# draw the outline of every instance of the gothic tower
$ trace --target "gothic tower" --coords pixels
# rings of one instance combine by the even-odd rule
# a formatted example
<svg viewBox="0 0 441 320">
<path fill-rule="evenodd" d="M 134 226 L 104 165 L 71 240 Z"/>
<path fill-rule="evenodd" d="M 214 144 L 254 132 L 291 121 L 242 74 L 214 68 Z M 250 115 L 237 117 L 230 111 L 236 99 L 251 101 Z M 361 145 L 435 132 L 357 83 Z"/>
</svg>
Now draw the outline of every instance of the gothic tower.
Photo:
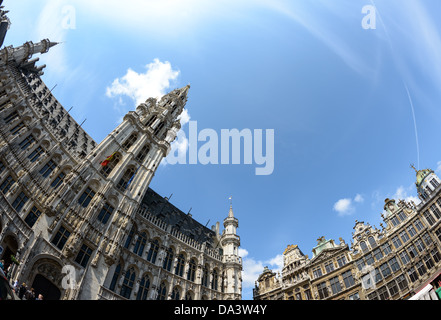
<svg viewBox="0 0 441 320">
<path fill-rule="evenodd" d="M 241 299 L 242 285 L 242 263 L 241 258 L 239 255 L 238 249 L 240 245 L 240 238 L 237 234 L 238 223 L 238 219 L 234 217 L 232 205 L 231 204 L 228 216 L 224 221 L 224 230 L 220 241 L 223 249 L 223 261 L 225 264 L 225 291 L 227 299 L 237 300 Z"/>
<path fill-rule="evenodd" d="M 170 146 L 181 127 L 178 117 L 182 112 L 187 100 L 187 94 L 190 86 L 175 90 L 166 95 L 158 102 L 151 97 L 125 116 L 122 123 L 101 142 L 65 179 L 58 193 L 53 194 L 47 202 L 48 215 L 58 215 L 50 228 L 56 232 L 66 224 L 70 226 L 72 231 L 63 249 L 63 253 L 77 263 L 86 265 L 89 258 L 91 267 L 77 281 L 79 285 L 69 298 L 89 299 L 97 295 L 96 278 L 101 284 L 109 266 L 113 265 L 120 253 L 121 243 L 131 228 L 137 210 L 161 161 L 170 151 Z M 87 261 L 82 263 L 87 255 Z"/>
</svg>

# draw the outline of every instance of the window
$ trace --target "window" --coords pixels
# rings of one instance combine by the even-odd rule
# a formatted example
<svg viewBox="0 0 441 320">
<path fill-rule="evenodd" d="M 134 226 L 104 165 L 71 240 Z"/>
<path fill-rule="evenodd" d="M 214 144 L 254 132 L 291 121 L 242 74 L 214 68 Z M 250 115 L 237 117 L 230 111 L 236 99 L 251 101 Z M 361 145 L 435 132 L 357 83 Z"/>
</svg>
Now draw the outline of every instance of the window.
<svg viewBox="0 0 441 320">
<path fill-rule="evenodd" d="M 364 242 L 360 242 L 360 246 L 362 251 L 365 252 L 369 249 L 368 248 L 365 242 L 363 241 Z"/>
<path fill-rule="evenodd" d="M 5 167 L 4 163 L 1 161 L 0 162 L 0 173 L 4 171 Z"/>
<path fill-rule="evenodd" d="M 163 266 L 163 270 L 164 269 L 168 271 L 171 271 L 171 269 L 174 257 L 174 253 L 172 248 L 168 248 L 166 251 L 166 256 L 164 260 Z"/>
<path fill-rule="evenodd" d="M 14 183 L 16 181 L 11 177 L 13 176 L 8 176 L 2 184 L 1 183 L 0 190 L 4 193 L 2 194 L 6 194 Z"/>
<path fill-rule="evenodd" d="M 438 219 L 440 219 L 441 218 L 441 214 L 439 209 L 438 208 L 434 203 L 430 208 L 434 216 Z"/>
<path fill-rule="evenodd" d="M 10 133 L 13 135 L 15 135 L 19 133 L 21 129 L 25 128 L 24 127 L 24 123 L 22 122 L 20 122 L 20 123 L 10 130 Z"/>
<path fill-rule="evenodd" d="M 212 278 L 211 289 L 217 291 L 218 289 L 218 273 L 216 269 L 214 271 L 213 269 Z"/>
<path fill-rule="evenodd" d="M 380 268 L 381 272 L 384 278 L 387 278 L 390 274 L 391 276 L 391 271 L 389 266 L 388 263 L 385 263 L 380 266 Z"/>
<path fill-rule="evenodd" d="M 398 218 L 395 216 L 393 217 L 392 217 L 391 221 L 393 225 L 393 226 L 397 226 L 400 222 Z"/>
<path fill-rule="evenodd" d="M 177 263 L 175 269 L 175 274 L 182 277 L 183 275 L 184 268 L 185 264 L 185 259 L 183 254 L 180 254 L 177 259 Z"/>
<path fill-rule="evenodd" d="M 441 228 L 435 231 L 435 235 L 438 237 L 439 241 L 441 241 Z"/>
<path fill-rule="evenodd" d="M 437 263 L 440 261 L 441 261 L 441 256 L 438 250 L 436 248 L 432 250 L 431 249 L 431 254 L 436 264 Z"/>
<path fill-rule="evenodd" d="M 36 222 L 41 214 L 41 211 L 37 209 L 38 208 L 34 206 L 29 213 L 25 219 L 26 220 L 24 220 L 27 225 L 32 228 L 33 226 Z"/>
<path fill-rule="evenodd" d="M 141 280 L 139 284 L 139 289 L 137 295 L 136 300 L 147 300 L 148 296 L 148 293 L 150 285 L 150 279 L 146 274 Z"/>
<path fill-rule="evenodd" d="M 362 259 L 358 260 L 356 262 L 357 268 L 358 266 L 359 271 L 361 271 L 365 266 L 366 265 L 364 260 Z"/>
<path fill-rule="evenodd" d="M 114 208 L 107 203 L 106 202 L 98 215 L 97 220 L 104 224 L 106 224 L 114 210 Z"/>
<path fill-rule="evenodd" d="M 434 178 L 430 180 L 430 182 L 434 188 L 438 187 L 439 185 L 438 181 Z"/>
<path fill-rule="evenodd" d="M 185 296 L 185 300 L 193 300 L 192 293 L 189 291 L 188 291 Z"/>
<path fill-rule="evenodd" d="M 87 187 L 87 188 L 83 194 L 81 196 L 78 201 L 81 205 L 82 207 L 86 208 L 95 195 L 95 193 L 91 188 Z"/>
<path fill-rule="evenodd" d="M 147 128 L 148 127 L 150 126 L 156 121 L 157 117 L 156 115 L 153 115 L 148 121 L 146 124 Z"/>
<path fill-rule="evenodd" d="M 172 290 L 171 299 L 174 300 L 180 300 L 180 289 L 177 287 L 176 287 Z"/>
<path fill-rule="evenodd" d="M 400 237 L 403 242 L 404 243 L 405 243 L 410 239 L 406 232 L 404 231 L 403 230 L 400 234 Z"/>
<path fill-rule="evenodd" d="M 408 288 L 408 284 L 406 279 L 404 275 L 401 275 L 396 278 L 396 281 L 400 290 L 404 290 Z"/>
<path fill-rule="evenodd" d="M 417 239 L 415 242 L 415 245 L 418 251 L 421 252 L 423 251 L 425 247 L 424 244 L 421 239 Z"/>
<path fill-rule="evenodd" d="M 433 241 L 429 234 L 427 233 L 425 233 L 422 237 L 422 238 L 426 244 L 428 246 L 432 244 L 433 242 Z"/>
<path fill-rule="evenodd" d="M 396 257 L 394 257 L 392 258 L 388 261 L 390 267 L 393 273 L 394 272 L 399 271 L 400 267 L 399 263 Z"/>
<path fill-rule="evenodd" d="M 416 235 L 417 232 L 415 230 L 413 226 L 414 225 L 409 225 L 406 229 L 411 238 Z"/>
<path fill-rule="evenodd" d="M 187 280 L 192 281 L 196 280 L 195 279 L 196 267 L 196 263 L 195 259 L 191 259 L 189 263 L 189 266 L 187 276 Z"/>
<path fill-rule="evenodd" d="M 412 283 L 413 282 L 414 282 L 418 280 L 418 274 L 415 269 L 416 268 L 412 267 L 408 270 L 408 273 L 407 271 L 409 277 Z"/>
<path fill-rule="evenodd" d="M 158 293 L 157 300 L 166 300 L 167 297 L 166 286 L 165 282 L 162 282 L 159 287 L 158 289 Z"/>
<path fill-rule="evenodd" d="M 372 248 L 376 248 L 377 246 L 377 244 L 375 240 L 371 235 L 368 239 L 369 243 L 371 247 Z"/>
<path fill-rule="evenodd" d="M 378 300 L 378 297 L 377 292 L 372 292 L 374 293 L 370 293 L 368 296 L 368 300 Z"/>
<path fill-rule="evenodd" d="M 19 115 L 18 115 L 17 111 L 13 111 L 13 112 L 9 114 L 6 118 L 4 118 L 5 123 L 8 124 L 17 118 L 18 118 Z"/>
<path fill-rule="evenodd" d="M 430 255 L 431 254 L 426 254 L 428 255 L 424 256 L 424 261 L 426 265 L 427 269 L 431 269 L 434 265 L 434 263 Z"/>
<path fill-rule="evenodd" d="M 19 213 L 25 204 L 29 199 L 25 194 L 24 192 L 20 192 L 20 193 L 15 200 L 12 205 L 14 209 Z"/>
<path fill-rule="evenodd" d="M 420 261 L 416 263 L 416 267 L 418 272 L 420 276 L 422 276 L 426 273 L 426 269 L 422 261 Z"/>
<path fill-rule="evenodd" d="M 352 273 L 350 270 L 348 270 L 342 274 L 343 280 L 346 288 L 348 288 L 354 285 L 355 283 Z"/>
<path fill-rule="evenodd" d="M 147 256 L 147 260 L 154 264 L 156 261 L 157 256 L 159 249 L 159 242 L 156 238 L 155 240 L 151 241 L 151 245 Z"/>
<path fill-rule="evenodd" d="M 383 254 L 380 249 L 381 248 L 376 248 L 378 249 L 375 249 L 373 253 L 375 257 L 376 260 L 380 260 L 383 256 Z"/>
<path fill-rule="evenodd" d="M 53 171 L 56 167 L 57 166 L 55 162 L 53 160 L 49 160 L 44 167 L 40 170 L 40 174 L 45 178 L 49 176 Z"/>
<path fill-rule="evenodd" d="M 28 157 L 32 163 L 38 160 L 40 156 L 44 153 L 44 151 L 42 147 L 38 146 Z"/>
<path fill-rule="evenodd" d="M 313 272 L 314 278 L 318 278 L 318 277 L 322 276 L 322 271 L 321 267 L 316 267 L 318 268 L 313 269 Z"/>
<path fill-rule="evenodd" d="M 307 301 L 308 300 L 312 300 L 312 295 L 310 289 L 305 290 L 304 293 Z"/>
<path fill-rule="evenodd" d="M 333 271 L 334 269 L 334 265 L 332 261 L 331 262 L 327 262 L 325 265 L 326 274 L 327 273 L 329 273 Z"/>
<path fill-rule="evenodd" d="M 360 300 L 359 293 L 357 292 L 349 296 L 349 300 Z"/>
<path fill-rule="evenodd" d="M 400 258 L 402 262 L 403 265 L 405 265 L 410 262 L 410 258 L 406 251 L 402 251 L 400 254 Z"/>
<path fill-rule="evenodd" d="M 435 222 L 435 221 L 433 217 L 427 209 L 423 214 L 425 218 L 431 227 Z"/>
<path fill-rule="evenodd" d="M 395 295 L 399 292 L 398 289 L 397 284 L 395 280 L 393 280 L 387 284 L 387 287 L 389 291 L 390 296 L 394 296 Z"/>
<path fill-rule="evenodd" d="M 415 219 L 414 223 L 418 231 L 421 231 L 424 227 L 424 226 L 419 219 Z"/>
<path fill-rule="evenodd" d="M 60 173 L 54 180 L 51 185 L 51 187 L 53 187 L 55 189 L 59 187 L 63 181 L 66 175 L 64 172 L 60 172 Z"/>
<path fill-rule="evenodd" d="M 52 241 L 52 245 L 53 243 L 58 249 L 62 250 L 66 242 L 70 235 L 70 232 L 67 230 L 62 226 L 61 226 Z"/>
<path fill-rule="evenodd" d="M 385 243 L 381 246 L 381 248 L 383 251 L 384 255 L 387 255 L 391 253 L 392 251 L 390 244 L 387 242 Z"/>
<path fill-rule="evenodd" d="M 401 220 L 401 221 L 405 221 L 407 218 L 406 214 L 402 211 L 401 210 L 398 214 L 398 215 Z"/>
<path fill-rule="evenodd" d="M 208 287 L 209 277 L 209 271 L 207 265 L 205 265 L 203 269 L 202 277 L 202 281 L 201 282 L 202 286 Z"/>
<path fill-rule="evenodd" d="M 128 270 L 127 271 L 124 278 L 120 293 L 121 296 L 127 299 L 130 299 L 136 275 L 133 267 Z"/>
<path fill-rule="evenodd" d="M 136 157 L 136 160 L 139 162 L 143 162 L 148 154 L 150 150 L 150 147 L 147 145 L 145 145 L 141 150 Z"/>
<path fill-rule="evenodd" d="M 119 263 L 115 269 L 109 288 L 111 291 L 115 292 L 115 288 L 118 281 L 119 277 L 121 273 L 121 264 Z"/>
<path fill-rule="evenodd" d="M 138 137 L 139 136 L 135 133 L 132 133 L 127 140 L 123 143 L 121 147 L 126 151 L 128 151 L 130 148 L 136 141 Z"/>
<path fill-rule="evenodd" d="M 85 268 L 92 254 L 92 252 L 93 250 L 87 246 L 88 245 L 83 244 L 75 260 L 75 261 L 83 267 Z"/>
<path fill-rule="evenodd" d="M 104 177 L 108 177 L 108 176 L 113 170 L 119 162 L 120 160 L 120 156 L 117 152 L 112 158 L 107 164 L 108 165 L 102 165 L 100 172 Z"/>
<path fill-rule="evenodd" d="M 163 129 L 165 125 L 163 121 L 162 123 L 159 124 L 154 131 L 154 135 L 156 135 L 156 136 L 160 134 L 162 129 Z"/>
<path fill-rule="evenodd" d="M 320 299 L 324 299 L 328 297 L 329 293 L 328 294 L 328 290 L 326 286 L 326 282 L 322 282 L 317 285 L 317 290 L 319 294 Z"/>
<path fill-rule="evenodd" d="M 147 234 L 144 232 L 142 232 L 142 233 L 138 235 L 137 240 L 135 243 L 135 245 L 133 251 L 134 253 L 140 256 L 142 256 L 142 255 L 144 251 L 147 240 Z"/>
<path fill-rule="evenodd" d="M 415 245 L 411 245 L 408 247 L 408 251 L 411 258 L 415 258 L 417 255 L 418 254 L 414 246 Z"/>
<path fill-rule="evenodd" d="M 128 249 L 131 244 L 135 231 L 135 227 L 132 227 L 131 230 L 128 235 L 125 243 L 124 248 Z"/>
<path fill-rule="evenodd" d="M 120 180 L 117 185 L 117 188 L 122 191 L 126 190 L 128 186 L 129 182 L 134 175 L 135 174 L 135 170 L 132 166 L 132 168 L 127 169 L 124 174 Z"/>
<path fill-rule="evenodd" d="M 382 276 L 380 271 L 377 267 L 375 270 L 375 283 L 377 283 L 381 281 L 382 280 Z"/>
<path fill-rule="evenodd" d="M 365 256 L 365 257 L 367 265 L 372 265 L 374 263 L 374 259 L 372 254 L 371 253 Z"/>
<path fill-rule="evenodd" d="M 381 287 L 378 291 L 378 295 L 380 300 L 385 300 L 389 299 L 389 294 L 387 290 L 386 286 Z"/>
<path fill-rule="evenodd" d="M 345 255 L 344 255 L 337 257 L 337 261 L 338 265 L 340 268 L 344 266 L 347 262 L 346 263 L 346 259 Z"/>
<path fill-rule="evenodd" d="M 395 236 L 392 240 L 392 242 L 394 246 L 396 249 L 400 248 L 402 244 L 399 238 L 397 237 L 399 236 Z"/>
<path fill-rule="evenodd" d="M 31 133 L 30 135 L 25 138 L 19 145 L 22 150 L 25 150 L 29 148 L 35 141 L 35 139 Z"/>
</svg>

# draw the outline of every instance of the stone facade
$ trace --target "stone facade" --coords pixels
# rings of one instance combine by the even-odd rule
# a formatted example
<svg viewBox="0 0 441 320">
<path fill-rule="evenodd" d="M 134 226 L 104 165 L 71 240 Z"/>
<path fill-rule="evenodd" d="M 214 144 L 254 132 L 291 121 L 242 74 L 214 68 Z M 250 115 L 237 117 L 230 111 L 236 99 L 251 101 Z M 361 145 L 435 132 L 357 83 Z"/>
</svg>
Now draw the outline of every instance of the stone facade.
<svg viewBox="0 0 441 320">
<path fill-rule="evenodd" d="M 166 199 L 150 189 L 149 185 L 162 159 L 166 157 L 180 127 L 179 117 L 185 106 L 190 86 L 175 90 L 158 100 L 150 98 L 126 115 L 121 124 L 98 145 L 56 99 L 42 80 L 44 66 L 37 66 L 38 59 L 33 55 L 45 53 L 57 44 L 46 40 L 36 43 L 28 42 L 19 47 L 4 47 L 0 51 L 0 235 L 1 257 L 10 269 L 11 280 L 24 282 L 49 299 L 241 299 L 241 280 L 242 261 L 238 253 L 240 239 L 236 232 L 238 222 L 231 207 L 221 232 L 219 223 L 209 229 L 175 207 Z"/>
<path fill-rule="evenodd" d="M 319 238 L 311 259 L 304 255 L 297 246 L 289 245 L 284 253 L 284 265 L 281 276 L 266 268 L 257 280 L 254 295 L 254 300 L 390 300 L 413 299 L 416 293 L 429 289 L 433 299 L 437 299 L 434 290 L 440 291 L 441 283 L 441 181 L 432 169 L 416 170 L 416 186 L 421 203 L 417 204 L 400 200 L 386 199 L 382 216 L 381 230 L 356 220 L 350 248 L 340 237 L 340 243 L 336 244 L 333 240 L 327 240 L 323 237 Z"/>
</svg>

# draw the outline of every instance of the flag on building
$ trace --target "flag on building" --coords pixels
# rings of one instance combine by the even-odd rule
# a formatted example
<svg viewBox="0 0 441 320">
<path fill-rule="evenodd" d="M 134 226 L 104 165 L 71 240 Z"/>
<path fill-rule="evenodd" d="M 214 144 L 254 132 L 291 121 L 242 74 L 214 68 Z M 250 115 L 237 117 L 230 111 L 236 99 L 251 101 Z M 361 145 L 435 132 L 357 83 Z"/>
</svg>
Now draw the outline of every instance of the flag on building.
<svg viewBox="0 0 441 320">
<path fill-rule="evenodd" d="M 113 160 L 116 153 L 115 151 L 114 153 L 105 159 L 101 164 L 101 166 L 105 167 L 106 166 Z"/>
</svg>

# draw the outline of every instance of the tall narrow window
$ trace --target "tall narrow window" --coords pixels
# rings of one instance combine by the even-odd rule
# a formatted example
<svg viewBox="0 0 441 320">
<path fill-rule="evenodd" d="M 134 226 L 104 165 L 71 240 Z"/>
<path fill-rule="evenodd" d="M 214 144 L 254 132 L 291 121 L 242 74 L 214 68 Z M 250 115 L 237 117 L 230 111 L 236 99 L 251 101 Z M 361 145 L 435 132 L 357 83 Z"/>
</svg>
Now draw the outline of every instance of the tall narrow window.
<svg viewBox="0 0 441 320">
<path fill-rule="evenodd" d="M 141 280 L 139 285 L 139 289 L 137 295 L 136 300 L 147 300 L 148 297 L 148 293 L 150 285 L 150 279 L 146 274 Z"/>
<path fill-rule="evenodd" d="M 150 150 L 150 146 L 149 145 L 145 145 L 141 150 L 136 157 L 136 159 L 137 161 L 142 163 L 145 159 Z"/>
<path fill-rule="evenodd" d="M 128 151 L 130 148 L 136 141 L 138 137 L 139 136 L 135 133 L 132 133 L 127 140 L 123 143 L 121 147 L 125 150 Z"/>
<path fill-rule="evenodd" d="M 216 290 L 217 292 L 218 288 L 218 273 L 216 269 L 214 269 L 212 274 L 212 278 L 211 289 Z"/>
<path fill-rule="evenodd" d="M 141 257 L 144 251 L 147 240 L 147 236 L 145 232 L 142 232 L 142 233 L 138 235 L 137 240 L 135 244 L 133 252 L 138 255 Z"/>
<path fill-rule="evenodd" d="M 170 271 L 172 266 L 174 255 L 173 249 L 172 248 L 168 248 L 166 251 L 166 256 L 164 260 L 163 267 L 164 270 Z"/>
<path fill-rule="evenodd" d="M 41 215 L 41 211 L 36 207 L 34 206 L 29 213 L 25 219 L 25 223 L 29 225 L 28 226 L 32 228 L 33 226 L 36 222 L 40 216 Z"/>
<path fill-rule="evenodd" d="M 58 249 L 62 250 L 66 242 L 70 235 L 70 232 L 67 230 L 62 226 L 61 226 L 58 231 L 54 238 L 53 238 L 52 242 Z"/>
<path fill-rule="evenodd" d="M 157 127 L 154 132 L 154 135 L 158 136 L 161 132 L 161 131 L 164 127 L 165 126 L 164 122 L 161 122 Z"/>
<path fill-rule="evenodd" d="M 26 203 L 29 199 L 24 192 L 20 192 L 20 193 L 14 201 L 12 205 L 14 209 L 18 212 L 21 211 L 21 210 Z"/>
<path fill-rule="evenodd" d="M 110 205 L 107 203 L 106 202 L 98 215 L 97 220 L 104 224 L 106 224 L 114 210 L 114 208 Z"/>
<path fill-rule="evenodd" d="M 147 260 L 154 264 L 156 261 L 157 256 L 159 249 L 159 242 L 156 238 L 155 240 L 151 241 L 151 244 L 150 249 L 147 256 Z"/>
<path fill-rule="evenodd" d="M 28 157 L 28 158 L 32 163 L 38 160 L 40 156 L 44 153 L 44 151 L 42 147 L 38 146 Z"/>
<path fill-rule="evenodd" d="M 178 258 L 177 259 L 177 263 L 175 269 L 175 274 L 182 277 L 183 275 L 185 263 L 185 259 L 183 254 L 179 254 Z"/>
<path fill-rule="evenodd" d="M 18 115 L 17 111 L 15 111 L 11 113 L 5 118 L 4 119 L 5 123 L 8 124 L 17 118 L 18 118 L 19 115 Z"/>
<path fill-rule="evenodd" d="M 4 193 L 2 194 L 6 194 L 14 183 L 15 183 L 15 180 L 11 177 L 13 176 L 8 176 L 0 186 L 0 190 Z"/>
<path fill-rule="evenodd" d="M 427 210 L 423 212 L 423 214 L 430 226 L 431 226 L 436 222 L 435 220 L 428 210 Z"/>
<path fill-rule="evenodd" d="M 81 196 L 78 201 L 81 205 L 83 208 L 87 207 L 92 199 L 95 195 L 95 193 L 92 189 L 88 187 L 85 191 Z"/>
<path fill-rule="evenodd" d="M 92 252 L 93 250 L 87 246 L 88 245 L 83 244 L 75 260 L 75 261 L 83 267 L 85 268 L 92 254 Z"/>
<path fill-rule="evenodd" d="M 119 279 L 119 277 L 121 273 L 121 263 L 119 263 L 115 269 L 111 282 L 109 289 L 114 292 L 116 287 L 116 285 Z"/>
<path fill-rule="evenodd" d="M 148 127 L 150 126 L 156 121 L 157 117 L 158 116 L 154 115 L 147 121 L 146 126 Z"/>
<path fill-rule="evenodd" d="M 117 152 L 113 157 L 110 162 L 107 163 L 107 165 L 103 166 L 102 167 L 100 171 L 100 172 L 103 176 L 108 177 L 108 176 L 113 170 L 116 167 L 120 160 L 120 156 Z"/>
<path fill-rule="evenodd" d="M 26 150 L 27 149 L 36 141 L 33 135 L 31 133 L 30 135 L 26 137 L 23 141 L 21 141 L 19 145 L 22 150 Z"/>
<path fill-rule="evenodd" d="M 175 287 L 172 292 L 171 297 L 172 300 L 180 300 L 180 292 L 181 290 L 177 287 Z"/>
<path fill-rule="evenodd" d="M 13 135 L 15 135 L 19 133 L 21 129 L 25 128 L 24 127 L 24 123 L 22 122 L 21 122 L 15 126 L 15 127 L 10 130 L 10 133 Z"/>
<path fill-rule="evenodd" d="M 202 280 L 202 286 L 208 287 L 209 277 L 209 271 L 207 265 L 205 265 L 203 269 Z"/>
<path fill-rule="evenodd" d="M 158 289 L 158 293 L 157 300 L 166 300 L 167 294 L 166 290 L 166 286 L 165 282 L 162 282 L 159 287 Z"/>
<path fill-rule="evenodd" d="M 135 174 L 135 170 L 134 168 L 130 168 L 126 170 L 124 174 L 120 180 L 117 185 L 117 188 L 122 191 L 126 190 L 127 187 L 130 180 L 134 175 Z"/>
<path fill-rule="evenodd" d="M 124 248 L 129 248 L 132 242 L 135 231 L 135 227 L 133 226 L 130 231 L 128 235 L 125 243 Z"/>
<path fill-rule="evenodd" d="M 60 172 L 60 173 L 54 180 L 51 184 L 51 188 L 52 187 L 55 189 L 59 187 L 63 181 L 66 175 L 64 172 Z"/>
<path fill-rule="evenodd" d="M 127 271 L 124 278 L 120 293 L 121 296 L 127 299 L 131 299 L 130 298 L 135 280 L 135 277 L 136 275 L 134 270 L 133 267 L 128 270 Z"/>
<path fill-rule="evenodd" d="M 195 279 L 196 267 L 196 263 L 195 259 L 191 259 L 189 263 L 189 266 L 187 276 L 187 280 L 192 281 L 196 280 Z"/>
<path fill-rule="evenodd" d="M 40 171 L 40 174 L 45 178 L 49 176 L 53 171 L 55 169 L 57 165 L 53 160 L 49 160 L 45 165 Z"/>
</svg>

